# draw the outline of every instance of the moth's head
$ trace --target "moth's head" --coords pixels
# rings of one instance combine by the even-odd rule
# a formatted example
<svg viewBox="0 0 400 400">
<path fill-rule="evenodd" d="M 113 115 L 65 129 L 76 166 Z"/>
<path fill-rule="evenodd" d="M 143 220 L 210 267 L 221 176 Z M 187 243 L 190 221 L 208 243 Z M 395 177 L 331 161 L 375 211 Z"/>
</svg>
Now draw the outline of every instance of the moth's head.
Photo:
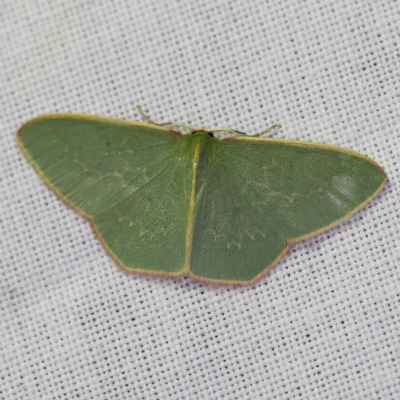
<svg viewBox="0 0 400 400">
<path fill-rule="evenodd" d="M 142 110 L 138 105 L 138 110 L 140 114 L 148 123 L 164 127 L 176 134 L 183 135 L 204 134 L 217 139 L 221 140 L 234 137 L 243 136 L 248 136 L 241 132 L 235 131 L 230 129 L 222 128 L 209 128 L 195 127 L 188 125 L 180 123 L 171 123 L 159 124 L 151 120 Z"/>
<path fill-rule="evenodd" d="M 222 140 L 228 138 L 240 136 L 247 136 L 240 132 L 229 129 L 223 128 L 209 128 L 195 127 L 184 124 L 176 123 L 168 123 L 161 125 L 174 132 L 184 136 L 185 135 L 204 134 L 217 139 Z"/>
</svg>

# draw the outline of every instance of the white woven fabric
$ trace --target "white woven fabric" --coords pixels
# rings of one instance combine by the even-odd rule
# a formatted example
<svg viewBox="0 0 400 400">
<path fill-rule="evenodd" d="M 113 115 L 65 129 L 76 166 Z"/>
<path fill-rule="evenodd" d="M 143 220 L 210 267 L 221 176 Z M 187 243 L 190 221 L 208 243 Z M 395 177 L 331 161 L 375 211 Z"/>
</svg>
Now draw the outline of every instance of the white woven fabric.
<svg viewBox="0 0 400 400">
<path fill-rule="evenodd" d="M 364 1 L 196 1 L 34 1 L 2 0 L 0 7 L 0 282 L 0 399 L 400 399 L 400 252 L 399 245 L 400 111 L 399 2 Z M 18 148 L 14 134 L 22 123 L 39 115 L 57 112 L 75 112 L 140 120 L 135 105 L 140 105 L 158 122 L 178 121 L 198 126 L 222 126 L 253 134 L 279 122 L 283 129 L 273 133 L 277 137 L 327 143 L 352 149 L 372 157 L 386 170 L 389 180 L 381 194 L 348 221 L 314 238 L 298 244 L 267 276 L 252 286 L 240 288 L 210 286 L 183 279 L 155 278 L 124 274 L 102 248 L 88 222 L 63 203 L 42 181 Z"/>
</svg>

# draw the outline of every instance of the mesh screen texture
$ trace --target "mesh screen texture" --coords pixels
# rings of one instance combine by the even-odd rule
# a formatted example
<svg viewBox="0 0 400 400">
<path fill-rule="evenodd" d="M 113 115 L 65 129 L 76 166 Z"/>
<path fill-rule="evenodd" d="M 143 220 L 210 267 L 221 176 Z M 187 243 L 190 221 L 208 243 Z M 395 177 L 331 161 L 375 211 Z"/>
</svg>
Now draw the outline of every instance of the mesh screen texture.
<svg viewBox="0 0 400 400">
<path fill-rule="evenodd" d="M 57 2 L 41 0 L 33 2 L 2 0 L 0 11 L 0 279 L 0 399 L 400 399 L 400 295 L 399 202 L 400 110 L 399 3 L 394 1 L 247 1 L 81 1 Z M 239 288 L 212 286 L 187 279 L 167 279 L 124 274 L 99 243 L 88 222 L 71 209 L 46 186 L 17 147 L 15 132 L 24 122 L 39 115 L 58 112 L 73 112 L 140 120 L 135 107 L 140 104 L 153 120 L 164 122 L 177 121 L 199 126 L 220 126 L 254 134 L 277 122 L 283 127 L 271 134 L 275 137 L 333 144 L 366 154 L 384 167 L 389 179 L 380 195 L 346 222 L 298 245 L 266 276 L 254 285 Z"/>
</svg>

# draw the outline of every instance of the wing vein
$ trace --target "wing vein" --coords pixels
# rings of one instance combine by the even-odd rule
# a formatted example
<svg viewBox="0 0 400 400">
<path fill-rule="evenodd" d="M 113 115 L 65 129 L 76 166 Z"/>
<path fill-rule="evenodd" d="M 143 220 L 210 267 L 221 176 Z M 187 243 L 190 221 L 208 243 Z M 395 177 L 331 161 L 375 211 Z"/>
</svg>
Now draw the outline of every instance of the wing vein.
<svg viewBox="0 0 400 400">
<path fill-rule="evenodd" d="M 133 196 L 135 196 L 147 186 L 151 183 L 159 176 L 168 168 L 172 165 L 175 160 L 171 160 L 168 164 L 153 176 L 145 183 L 129 194 L 121 199 L 116 203 L 112 206 L 106 210 L 100 213 L 96 214 L 96 217 L 103 215 L 107 213 L 116 207 L 129 198 L 133 198 Z"/>
</svg>

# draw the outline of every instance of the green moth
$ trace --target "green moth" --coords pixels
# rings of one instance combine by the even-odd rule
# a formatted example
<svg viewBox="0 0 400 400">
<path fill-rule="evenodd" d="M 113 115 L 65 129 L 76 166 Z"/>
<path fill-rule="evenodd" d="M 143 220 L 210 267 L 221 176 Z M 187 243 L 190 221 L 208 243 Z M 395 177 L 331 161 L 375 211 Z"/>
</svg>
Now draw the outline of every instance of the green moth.
<svg viewBox="0 0 400 400">
<path fill-rule="evenodd" d="M 57 194 L 89 220 L 104 246 L 125 270 L 173 276 L 187 274 L 206 281 L 237 284 L 245 284 L 253 282 L 277 263 L 293 243 L 320 233 L 355 213 L 382 189 L 387 176 L 377 163 L 365 156 L 349 150 L 327 145 L 250 136 L 228 129 L 208 129 L 179 124 L 156 124 L 144 115 L 149 124 L 84 115 L 57 114 L 36 118 L 23 125 L 18 132 L 19 145 L 38 172 Z"/>
</svg>

